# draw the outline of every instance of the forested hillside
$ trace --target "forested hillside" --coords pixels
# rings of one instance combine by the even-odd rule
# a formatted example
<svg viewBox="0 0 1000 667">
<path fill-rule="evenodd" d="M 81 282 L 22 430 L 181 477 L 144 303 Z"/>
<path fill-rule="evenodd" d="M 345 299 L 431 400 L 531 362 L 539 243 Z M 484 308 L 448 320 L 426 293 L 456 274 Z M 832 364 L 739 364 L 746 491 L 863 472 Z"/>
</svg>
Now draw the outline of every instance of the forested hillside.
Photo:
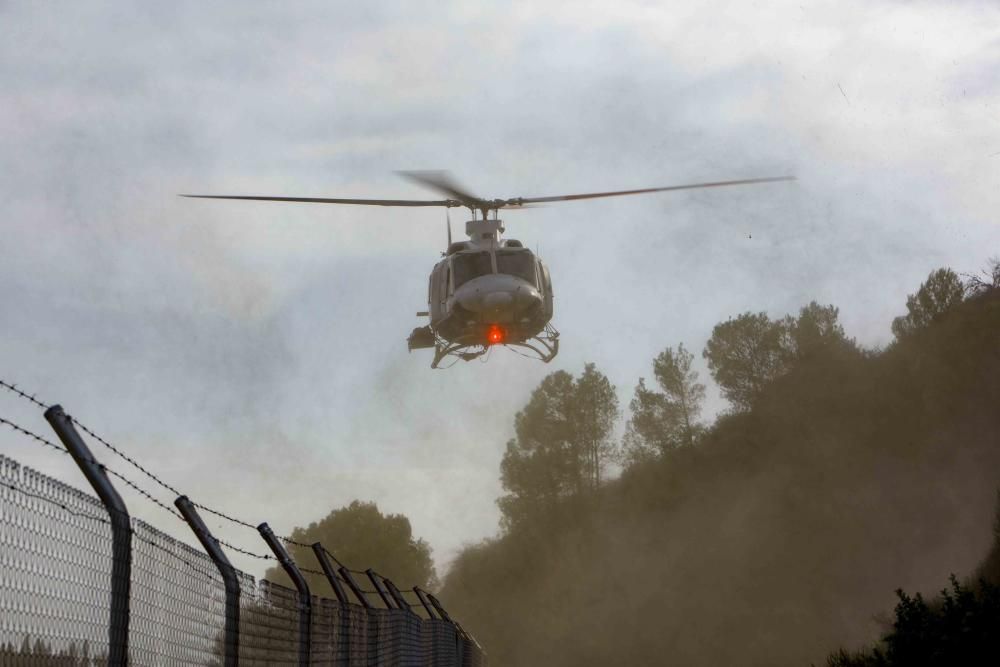
<svg viewBox="0 0 1000 667">
<path fill-rule="evenodd" d="M 868 645 L 886 631 L 898 589 L 933 594 L 943 589 L 949 574 L 971 576 L 990 551 L 1000 464 L 1000 270 L 963 284 L 950 270 L 933 273 L 907 303 L 907 312 L 892 323 L 896 341 L 885 350 L 861 350 L 839 327 L 836 308 L 811 304 L 795 316 L 774 320 L 761 313 L 746 313 L 718 325 L 704 352 L 712 375 L 733 407 L 711 425 L 697 421 L 702 386 L 684 347 L 668 348 L 654 360 L 655 385 L 640 381 L 628 411 L 625 441 L 614 442 L 604 424 L 619 412 L 592 365 L 578 379 L 561 372 L 548 377 L 515 420 L 517 435 L 508 445 L 501 476 L 508 494 L 500 500 L 505 522 L 501 536 L 465 550 L 447 574 L 441 598 L 481 641 L 495 665 L 823 665 L 831 651 Z M 601 463 L 616 460 L 626 468 L 620 478 L 604 482 Z"/>
</svg>

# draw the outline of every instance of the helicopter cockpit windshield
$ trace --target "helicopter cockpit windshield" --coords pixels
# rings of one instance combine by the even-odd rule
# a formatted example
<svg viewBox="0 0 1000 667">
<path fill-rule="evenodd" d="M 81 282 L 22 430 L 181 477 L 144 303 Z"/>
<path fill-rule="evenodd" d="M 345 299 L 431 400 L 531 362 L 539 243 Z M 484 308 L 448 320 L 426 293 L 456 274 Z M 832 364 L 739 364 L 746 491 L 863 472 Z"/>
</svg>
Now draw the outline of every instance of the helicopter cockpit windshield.
<svg viewBox="0 0 1000 667">
<path fill-rule="evenodd" d="M 532 286 L 536 286 L 536 273 L 534 256 L 528 249 L 507 250 L 496 250 L 497 268 L 499 273 L 512 275 L 529 282 Z"/>
<path fill-rule="evenodd" d="M 493 273 L 491 257 L 489 252 L 483 251 L 484 252 L 466 253 L 458 254 L 453 256 L 452 264 L 453 268 L 454 284 L 456 288 L 474 278 Z"/>
</svg>

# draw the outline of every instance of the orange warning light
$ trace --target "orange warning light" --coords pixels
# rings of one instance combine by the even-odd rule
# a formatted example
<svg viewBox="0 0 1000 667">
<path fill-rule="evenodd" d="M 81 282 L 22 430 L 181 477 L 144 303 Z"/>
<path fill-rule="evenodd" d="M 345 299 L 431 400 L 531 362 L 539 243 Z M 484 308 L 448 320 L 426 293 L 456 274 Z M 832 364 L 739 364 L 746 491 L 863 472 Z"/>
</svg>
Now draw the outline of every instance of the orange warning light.
<svg viewBox="0 0 1000 667">
<path fill-rule="evenodd" d="M 501 344 L 505 341 L 505 333 L 503 329 L 497 325 L 490 325 L 487 335 L 488 342 L 492 345 Z"/>
</svg>

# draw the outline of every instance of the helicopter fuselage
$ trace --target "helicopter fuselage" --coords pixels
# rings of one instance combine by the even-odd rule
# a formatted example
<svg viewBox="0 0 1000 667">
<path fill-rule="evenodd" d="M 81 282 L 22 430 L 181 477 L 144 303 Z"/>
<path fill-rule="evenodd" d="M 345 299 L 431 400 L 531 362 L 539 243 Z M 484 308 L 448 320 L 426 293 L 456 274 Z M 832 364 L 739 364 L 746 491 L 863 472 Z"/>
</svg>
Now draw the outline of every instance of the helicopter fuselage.
<svg viewBox="0 0 1000 667">
<path fill-rule="evenodd" d="M 408 340 L 408 349 L 435 348 L 439 351 L 453 348 L 465 350 L 467 356 L 481 353 L 494 345 L 524 345 L 546 330 L 553 316 L 553 297 L 551 280 L 547 266 L 534 254 L 515 239 L 502 239 L 503 223 L 495 218 L 469 221 L 466 226 L 470 240 L 449 244 L 444 258 L 433 267 L 428 282 L 428 310 L 424 312 L 430 319 L 429 326 L 415 328 Z M 469 354 L 467 348 L 479 349 Z"/>
<path fill-rule="evenodd" d="M 429 279 L 429 305 L 430 327 L 439 336 L 447 341 L 480 342 L 487 344 L 522 342 L 535 336 L 552 318 L 551 282 L 544 264 L 529 250 L 521 247 L 502 247 L 495 250 L 476 249 L 462 250 L 450 255 L 436 265 Z"/>
</svg>

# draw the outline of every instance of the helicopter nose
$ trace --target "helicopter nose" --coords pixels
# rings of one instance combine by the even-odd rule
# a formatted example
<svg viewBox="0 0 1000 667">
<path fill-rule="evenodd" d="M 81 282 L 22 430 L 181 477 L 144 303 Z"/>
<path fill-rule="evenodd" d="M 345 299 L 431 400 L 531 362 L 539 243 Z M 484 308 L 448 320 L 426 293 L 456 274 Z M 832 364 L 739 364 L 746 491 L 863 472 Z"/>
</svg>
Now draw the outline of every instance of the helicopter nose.
<svg viewBox="0 0 1000 667">
<path fill-rule="evenodd" d="M 479 315 L 494 322 L 514 322 L 519 316 L 541 302 L 541 296 L 535 288 L 526 282 L 515 277 L 499 274 L 490 274 L 468 282 L 456 290 L 455 297 L 459 305 L 466 310 Z"/>
<path fill-rule="evenodd" d="M 483 309 L 487 311 L 493 311 L 505 309 L 511 305 L 514 301 L 514 297 L 509 292 L 497 291 L 486 293 L 482 298 L 481 302 Z"/>
<path fill-rule="evenodd" d="M 465 291 L 457 297 L 462 307 L 474 313 L 487 314 L 498 314 L 505 310 L 509 310 L 514 301 L 513 295 L 507 291 L 486 291 L 479 289 Z"/>
<path fill-rule="evenodd" d="M 488 316 L 492 321 L 513 321 L 518 313 L 526 310 L 542 300 L 534 289 L 516 289 L 510 290 L 482 291 L 478 290 L 464 293 L 459 296 L 459 304 L 468 311 Z"/>
</svg>

